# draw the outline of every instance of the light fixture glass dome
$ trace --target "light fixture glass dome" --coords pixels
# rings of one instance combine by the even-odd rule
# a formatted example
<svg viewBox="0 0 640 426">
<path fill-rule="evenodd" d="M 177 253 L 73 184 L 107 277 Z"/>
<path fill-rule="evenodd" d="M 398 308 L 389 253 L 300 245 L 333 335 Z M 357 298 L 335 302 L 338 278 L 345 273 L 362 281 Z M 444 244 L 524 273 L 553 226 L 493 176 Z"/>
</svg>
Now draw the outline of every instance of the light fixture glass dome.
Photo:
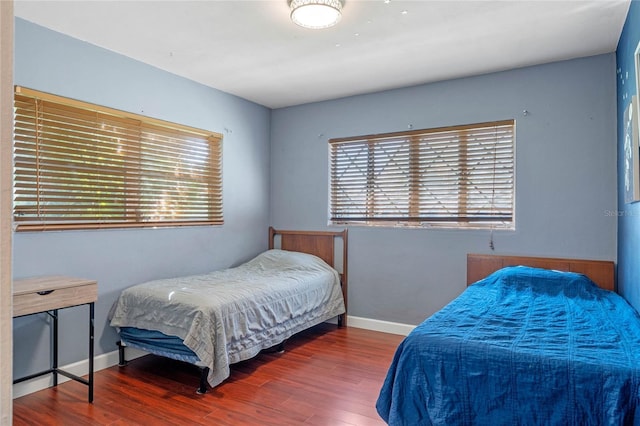
<svg viewBox="0 0 640 426">
<path fill-rule="evenodd" d="M 292 21 L 298 25 L 306 28 L 319 29 L 330 27 L 334 25 L 340 20 L 341 16 L 342 3 L 341 0 L 291 0 L 290 4 Z"/>
</svg>

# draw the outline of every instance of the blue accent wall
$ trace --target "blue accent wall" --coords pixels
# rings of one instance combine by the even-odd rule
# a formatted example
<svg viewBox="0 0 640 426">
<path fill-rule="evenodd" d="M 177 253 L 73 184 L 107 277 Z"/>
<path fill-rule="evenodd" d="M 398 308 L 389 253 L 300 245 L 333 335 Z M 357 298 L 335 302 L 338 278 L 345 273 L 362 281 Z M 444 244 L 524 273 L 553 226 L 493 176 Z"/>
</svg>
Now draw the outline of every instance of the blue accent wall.
<svg viewBox="0 0 640 426">
<path fill-rule="evenodd" d="M 271 126 L 271 224 L 277 228 L 322 229 L 328 226 L 328 139 L 352 136 L 509 119 L 516 119 L 516 231 L 494 231 L 495 253 L 616 260 L 617 195 L 616 154 L 616 74 L 615 53 L 596 56 L 328 101 L 274 110 Z M 416 325 L 464 291 L 466 280 L 466 253 L 490 253 L 490 231 L 483 230 L 412 229 L 352 226 L 349 231 L 349 311 L 352 316 Z"/>
<path fill-rule="evenodd" d="M 631 100 L 631 96 L 637 93 L 635 73 L 634 53 L 640 41 L 640 1 L 632 1 L 618 45 L 616 54 L 617 66 L 617 128 L 618 140 L 617 144 L 618 158 L 618 285 L 618 292 L 624 296 L 636 309 L 640 311 L 640 202 L 625 205 L 624 198 L 624 166 L 623 162 L 624 148 L 624 112 Z"/>
<path fill-rule="evenodd" d="M 69 275 L 98 280 L 99 293 L 96 308 L 96 355 L 115 351 L 118 337 L 114 329 L 108 325 L 107 315 L 112 304 L 125 287 L 152 279 L 202 273 L 235 265 L 251 258 L 268 247 L 269 203 L 269 141 L 271 109 L 206 86 L 17 18 L 15 22 L 15 84 L 55 94 L 221 133 L 223 137 L 223 194 L 225 223 L 221 226 L 46 232 L 17 232 L 13 238 L 13 272 L 15 278 L 43 275 Z M 14 319 L 14 373 L 16 378 L 49 368 L 49 330 L 42 315 Z M 73 308 L 60 312 L 60 365 L 87 359 L 87 308 Z"/>
</svg>

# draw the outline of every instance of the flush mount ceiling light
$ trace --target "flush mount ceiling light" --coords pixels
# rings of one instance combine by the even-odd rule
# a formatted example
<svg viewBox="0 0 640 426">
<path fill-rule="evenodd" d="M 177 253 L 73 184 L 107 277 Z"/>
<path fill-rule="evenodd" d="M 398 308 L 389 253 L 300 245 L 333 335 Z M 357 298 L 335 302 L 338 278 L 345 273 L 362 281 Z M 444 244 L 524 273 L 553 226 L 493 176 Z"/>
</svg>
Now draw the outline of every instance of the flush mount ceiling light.
<svg viewBox="0 0 640 426">
<path fill-rule="evenodd" d="M 290 4 L 292 21 L 298 25 L 306 28 L 317 29 L 321 29 L 330 27 L 334 25 L 341 19 L 342 0 L 291 0 Z"/>
</svg>

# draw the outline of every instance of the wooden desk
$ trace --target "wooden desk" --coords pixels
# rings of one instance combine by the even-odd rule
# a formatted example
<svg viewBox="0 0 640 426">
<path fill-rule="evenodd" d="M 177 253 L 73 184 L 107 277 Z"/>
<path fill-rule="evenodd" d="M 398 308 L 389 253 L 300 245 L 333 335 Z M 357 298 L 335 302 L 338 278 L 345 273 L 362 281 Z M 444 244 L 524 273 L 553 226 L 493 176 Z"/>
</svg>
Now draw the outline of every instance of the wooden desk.
<svg viewBox="0 0 640 426">
<path fill-rule="evenodd" d="M 58 383 L 58 373 L 88 386 L 88 402 L 93 402 L 94 345 L 94 304 L 97 299 L 97 281 L 61 276 L 46 276 L 17 280 L 13 281 L 13 318 L 17 317 L 41 313 L 47 313 L 53 320 L 53 335 L 51 340 L 52 364 L 50 369 L 13 380 L 13 384 L 18 383 L 48 374 L 53 374 L 53 383 L 56 387 Z M 88 380 L 70 373 L 58 368 L 58 310 L 85 304 L 89 304 L 89 369 Z"/>
</svg>

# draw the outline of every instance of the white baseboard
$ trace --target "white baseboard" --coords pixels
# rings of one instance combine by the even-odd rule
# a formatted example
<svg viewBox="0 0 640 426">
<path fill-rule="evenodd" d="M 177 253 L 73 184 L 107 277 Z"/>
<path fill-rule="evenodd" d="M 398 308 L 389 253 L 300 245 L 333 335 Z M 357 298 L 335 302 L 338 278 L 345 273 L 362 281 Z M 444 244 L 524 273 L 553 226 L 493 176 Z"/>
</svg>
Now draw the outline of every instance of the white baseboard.
<svg viewBox="0 0 640 426">
<path fill-rule="evenodd" d="M 53 374 L 46 375 L 22 382 L 13 385 L 13 399 L 26 395 L 53 386 Z M 118 350 L 112 352 L 100 355 L 94 357 L 94 372 L 117 365 L 119 361 Z M 89 369 L 88 358 L 74 363 L 58 367 L 61 369 L 78 376 L 87 376 Z M 148 354 L 146 352 L 132 348 L 127 348 L 126 353 L 127 360 L 131 360 Z M 58 384 L 72 380 L 58 373 Z"/>
<path fill-rule="evenodd" d="M 412 331 L 415 326 L 404 324 L 352 316 L 347 316 L 347 326 L 400 335 L 407 335 Z M 53 376 L 50 374 L 12 385 L 13 386 L 13 399 L 53 386 Z M 94 358 L 94 372 L 117 365 L 119 361 L 118 350 L 99 355 Z M 88 374 L 88 359 L 59 367 L 62 369 L 78 376 L 84 376 Z M 127 360 L 132 360 L 148 354 L 149 353 L 133 348 L 127 348 L 126 352 L 127 356 Z M 63 383 L 71 379 L 59 374 L 58 377 L 58 382 Z"/>
<path fill-rule="evenodd" d="M 416 326 L 407 324 L 371 319 L 353 316 L 347 316 L 347 325 L 350 327 L 360 328 L 369 330 L 382 332 L 407 336 Z"/>
</svg>

